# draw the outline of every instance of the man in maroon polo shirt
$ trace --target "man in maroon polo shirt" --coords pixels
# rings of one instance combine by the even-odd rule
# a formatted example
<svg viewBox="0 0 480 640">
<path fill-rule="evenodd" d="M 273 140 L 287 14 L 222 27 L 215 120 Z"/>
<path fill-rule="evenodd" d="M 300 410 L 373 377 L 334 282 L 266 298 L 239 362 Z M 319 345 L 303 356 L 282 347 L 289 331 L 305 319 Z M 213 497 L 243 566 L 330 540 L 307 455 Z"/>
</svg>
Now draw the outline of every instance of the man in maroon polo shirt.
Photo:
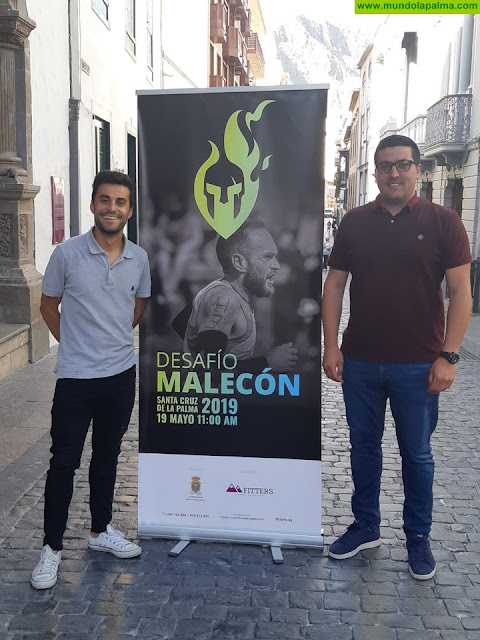
<svg viewBox="0 0 480 640">
<path fill-rule="evenodd" d="M 390 401 L 402 462 L 402 476 L 404 487 L 403 527 L 406 534 L 409 570 L 414 579 L 425 580 L 434 576 L 436 567 L 430 548 L 429 535 L 432 519 L 434 465 L 429 439 L 437 424 L 439 393 L 449 388 L 454 380 L 459 350 L 471 313 L 470 269 L 471 255 L 466 232 L 457 212 L 416 197 L 414 186 L 421 170 L 419 148 L 409 137 L 394 135 L 380 141 L 374 156 L 376 181 L 380 192 L 375 201 L 347 212 L 339 226 L 329 262 L 330 269 L 324 287 L 322 314 L 325 347 L 323 366 L 327 377 L 342 384 L 351 444 L 351 463 L 354 488 L 352 507 L 355 520 L 329 548 L 329 555 L 337 560 L 352 557 L 360 551 L 380 545 L 380 517 L 379 499 L 382 464 L 381 442 L 384 428 L 386 401 Z M 344 290 L 350 272 L 351 276 L 350 293 L 350 318 L 339 349 L 338 336 Z M 445 326 L 441 284 L 445 275 L 451 297 Z"/>
</svg>

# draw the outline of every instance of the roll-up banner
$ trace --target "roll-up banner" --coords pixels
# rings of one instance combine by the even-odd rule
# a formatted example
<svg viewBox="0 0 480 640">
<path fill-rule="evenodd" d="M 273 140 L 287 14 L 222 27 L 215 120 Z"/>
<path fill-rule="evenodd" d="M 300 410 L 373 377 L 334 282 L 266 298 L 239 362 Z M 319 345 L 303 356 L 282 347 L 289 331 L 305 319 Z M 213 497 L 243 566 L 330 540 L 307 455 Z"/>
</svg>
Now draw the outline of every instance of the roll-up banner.
<svg viewBox="0 0 480 640">
<path fill-rule="evenodd" d="M 143 319 L 140 342 L 139 532 L 141 536 L 317 547 L 323 546 L 321 527 L 320 332 L 320 302 L 322 274 L 325 124 L 328 86 L 248 88 L 138 92 L 139 137 L 139 202 L 140 242 L 148 252 L 152 274 L 152 296 Z"/>
</svg>

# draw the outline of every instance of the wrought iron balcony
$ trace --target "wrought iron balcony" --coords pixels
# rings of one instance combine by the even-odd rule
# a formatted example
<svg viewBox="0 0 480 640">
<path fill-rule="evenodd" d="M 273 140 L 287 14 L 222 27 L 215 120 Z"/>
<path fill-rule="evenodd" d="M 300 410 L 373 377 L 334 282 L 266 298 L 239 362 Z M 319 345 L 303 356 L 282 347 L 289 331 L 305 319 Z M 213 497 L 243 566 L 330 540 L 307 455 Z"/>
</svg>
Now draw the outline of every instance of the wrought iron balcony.
<svg viewBox="0 0 480 640">
<path fill-rule="evenodd" d="M 257 78 L 264 79 L 265 64 L 262 50 L 257 33 L 253 33 L 246 38 L 247 52 L 248 59 L 250 63 L 253 75 Z"/>
<path fill-rule="evenodd" d="M 461 163 L 466 155 L 466 147 L 470 134 L 470 129 L 472 102 L 472 94 L 457 94 L 445 96 L 427 110 L 427 116 L 425 136 L 425 156 L 430 157 L 435 157 L 437 163 L 441 166 Z"/>
</svg>

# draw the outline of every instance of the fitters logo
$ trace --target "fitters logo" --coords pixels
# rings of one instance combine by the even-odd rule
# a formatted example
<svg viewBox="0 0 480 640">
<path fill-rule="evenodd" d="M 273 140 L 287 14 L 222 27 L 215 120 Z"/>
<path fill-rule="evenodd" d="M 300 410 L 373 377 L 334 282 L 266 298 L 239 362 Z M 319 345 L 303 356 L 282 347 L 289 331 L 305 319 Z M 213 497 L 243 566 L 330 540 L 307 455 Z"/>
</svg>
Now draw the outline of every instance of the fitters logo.
<svg viewBox="0 0 480 640">
<path fill-rule="evenodd" d="M 237 485 L 238 486 L 234 486 L 232 483 L 227 489 L 226 492 L 231 493 L 242 493 L 242 492 L 241 488 Z"/>
<path fill-rule="evenodd" d="M 223 156 L 216 144 L 209 139 L 210 155 L 198 169 L 194 182 L 194 197 L 199 210 L 209 225 L 223 238 L 227 239 L 242 226 L 252 212 L 258 196 L 260 183 L 260 173 L 268 168 L 271 155 L 267 155 L 262 160 L 259 147 L 252 131 L 252 124 L 259 121 L 266 106 L 275 101 L 266 99 L 258 105 L 254 112 L 235 111 L 228 119 L 223 136 Z M 220 161 L 222 167 L 229 169 L 231 184 L 217 184 L 207 181 L 207 172 Z M 243 134 L 242 129 L 248 137 Z"/>
<path fill-rule="evenodd" d="M 238 485 L 230 484 L 226 491 L 228 493 L 232 493 L 253 496 L 258 496 L 273 495 L 274 491 L 272 488 L 258 487 L 246 487 L 240 488 Z"/>
</svg>

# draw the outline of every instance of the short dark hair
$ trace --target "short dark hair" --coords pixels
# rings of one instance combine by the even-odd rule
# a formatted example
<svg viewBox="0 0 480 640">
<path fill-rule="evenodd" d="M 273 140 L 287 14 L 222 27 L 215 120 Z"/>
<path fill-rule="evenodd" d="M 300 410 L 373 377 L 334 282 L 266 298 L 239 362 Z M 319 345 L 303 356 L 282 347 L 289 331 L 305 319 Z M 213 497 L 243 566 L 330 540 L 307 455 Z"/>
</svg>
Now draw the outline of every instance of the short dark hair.
<svg viewBox="0 0 480 640">
<path fill-rule="evenodd" d="M 262 221 L 247 221 L 235 232 L 228 238 L 219 237 L 216 246 L 216 255 L 225 274 L 232 274 L 234 268 L 231 259 L 235 253 L 239 253 L 248 258 L 249 250 L 250 234 L 255 231 L 267 229 Z"/>
<path fill-rule="evenodd" d="M 410 138 L 406 136 L 400 135 L 390 135 L 380 141 L 376 148 L 374 155 L 374 160 L 375 166 L 377 165 L 378 157 L 379 152 L 384 149 L 387 148 L 400 146 L 409 147 L 412 149 L 412 157 L 415 164 L 420 164 L 420 152 L 418 147 L 416 143 Z"/>
<path fill-rule="evenodd" d="M 116 184 L 124 186 L 128 188 L 130 192 L 130 205 L 133 206 L 133 200 L 132 195 L 134 187 L 130 178 L 127 174 L 116 171 L 104 170 L 97 173 L 97 174 L 92 185 L 92 201 L 93 201 L 99 186 L 103 184 Z"/>
</svg>

